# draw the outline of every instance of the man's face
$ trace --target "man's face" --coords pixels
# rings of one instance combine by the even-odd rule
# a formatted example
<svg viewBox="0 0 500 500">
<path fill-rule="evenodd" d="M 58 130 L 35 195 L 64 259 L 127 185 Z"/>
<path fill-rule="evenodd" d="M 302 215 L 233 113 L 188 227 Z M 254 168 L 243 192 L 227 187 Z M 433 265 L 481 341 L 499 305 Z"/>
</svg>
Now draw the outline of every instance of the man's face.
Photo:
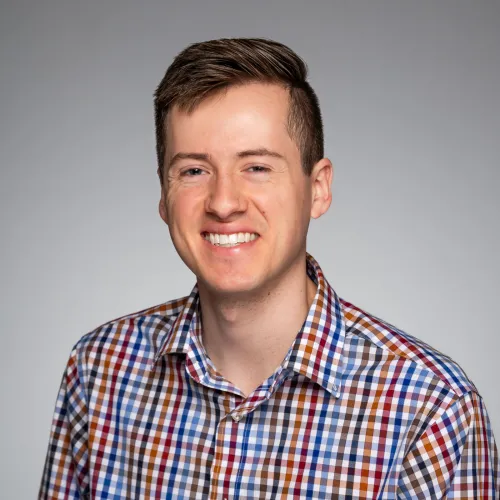
<svg viewBox="0 0 500 500">
<path fill-rule="evenodd" d="M 318 164 L 310 178 L 303 173 L 299 149 L 286 130 L 288 114 L 288 92 L 280 86 L 258 83 L 233 87 L 206 99 L 191 113 L 182 112 L 175 105 L 167 117 L 167 149 L 165 159 L 165 176 L 159 213 L 168 225 L 175 248 L 183 260 L 196 276 L 200 285 L 218 293 L 245 294 L 267 289 L 303 263 L 308 225 L 311 216 L 317 217 L 327 209 L 330 202 L 331 165 L 327 161 L 328 200 L 317 201 L 317 176 L 326 170 Z"/>
</svg>

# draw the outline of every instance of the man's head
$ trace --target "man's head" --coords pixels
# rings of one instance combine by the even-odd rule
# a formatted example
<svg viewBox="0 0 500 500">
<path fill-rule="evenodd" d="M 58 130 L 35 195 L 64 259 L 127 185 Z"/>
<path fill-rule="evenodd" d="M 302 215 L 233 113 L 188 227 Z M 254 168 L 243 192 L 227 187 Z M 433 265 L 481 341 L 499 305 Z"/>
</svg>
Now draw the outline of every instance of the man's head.
<svg viewBox="0 0 500 500">
<path fill-rule="evenodd" d="M 306 173 L 310 173 L 314 164 L 324 157 L 324 144 L 322 120 L 317 96 L 307 81 L 307 67 L 303 60 L 287 46 L 271 40 L 247 38 L 213 40 L 194 44 L 186 48 L 175 58 L 155 92 L 155 113 L 157 152 L 160 180 L 163 180 L 166 146 L 166 118 L 170 109 L 175 105 L 181 110 L 189 112 L 195 109 L 199 103 L 209 96 L 233 86 L 252 82 L 273 83 L 281 86 L 286 89 L 289 95 L 289 108 L 286 125 L 289 133 L 301 152 L 302 167 Z"/>
<path fill-rule="evenodd" d="M 197 277 L 200 287 L 220 293 L 250 293 L 267 290 L 280 283 L 284 286 L 288 278 L 304 276 L 306 235 L 310 218 L 320 216 L 328 209 L 331 199 L 330 185 L 332 173 L 331 163 L 323 157 L 321 118 L 314 93 L 305 81 L 305 65 L 291 50 L 275 42 L 243 39 L 215 41 L 190 46 L 176 58 L 158 89 L 155 103 L 158 137 L 159 172 L 162 183 L 162 194 L 159 207 L 161 216 L 168 225 L 173 242 L 180 256 Z M 275 75 L 288 75 L 288 84 Z"/>
</svg>

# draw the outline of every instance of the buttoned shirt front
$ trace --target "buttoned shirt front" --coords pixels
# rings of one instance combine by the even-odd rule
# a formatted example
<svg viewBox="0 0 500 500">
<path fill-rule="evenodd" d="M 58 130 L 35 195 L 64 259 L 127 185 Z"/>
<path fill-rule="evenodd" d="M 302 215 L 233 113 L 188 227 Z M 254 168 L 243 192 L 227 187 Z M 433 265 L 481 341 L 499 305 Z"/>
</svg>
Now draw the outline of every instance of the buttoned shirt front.
<svg viewBox="0 0 500 500">
<path fill-rule="evenodd" d="M 82 338 L 73 349 L 59 391 L 39 498 L 147 499 L 152 498 L 220 499 L 333 498 L 498 498 L 500 488 L 498 476 L 499 460 L 484 402 L 471 382 L 456 363 L 422 342 L 339 298 L 326 280 L 317 262 L 308 254 L 306 271 L 318 288 L 304 324 L 277 370 L 247 397 L 219 373 L 203 347 L 197 287 L 188 297 L 170 302 L 107 323 Z"/>
</svg>

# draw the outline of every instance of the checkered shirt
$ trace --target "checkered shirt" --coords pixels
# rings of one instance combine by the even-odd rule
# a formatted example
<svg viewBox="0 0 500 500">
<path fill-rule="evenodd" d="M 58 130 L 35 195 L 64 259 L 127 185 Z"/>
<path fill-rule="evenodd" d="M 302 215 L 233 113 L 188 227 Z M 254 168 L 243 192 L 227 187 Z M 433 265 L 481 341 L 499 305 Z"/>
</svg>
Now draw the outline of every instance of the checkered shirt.
<svg viewBox="0 0 500 500">
<path fill-rule="evenodd" d="M 426 344 L 337 297 L 315 260 L 307 255 L 307 272 L 318 288 L 306 320 L 280 366 L 248 397 L 216 371 L 202 344 L 199 314 L 199 297 L 196 286 L 190 295 L 107 323 L 82 338 L 73 349 L 59 390 L 39 498 L 157 499 L 226 499 L 339 498 L 344 499 L 440 498 L 499 499 L 499 458 L 484 403 L 474 386 L 457 364 Z"/>
</svg>

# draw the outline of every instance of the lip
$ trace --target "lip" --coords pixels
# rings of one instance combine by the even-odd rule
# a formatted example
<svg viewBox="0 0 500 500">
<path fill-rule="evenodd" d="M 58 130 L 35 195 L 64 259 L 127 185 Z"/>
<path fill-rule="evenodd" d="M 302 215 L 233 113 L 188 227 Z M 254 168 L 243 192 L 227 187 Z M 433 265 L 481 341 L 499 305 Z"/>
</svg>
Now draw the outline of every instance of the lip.
<svg viewBox="0 0 500 500">
<path fill-rule="evenodd" d="M 235 246 L 231 247 L 225 247 L 213 245 L 210 241 L 205 239 L 202 234 L 201 236 L 204 243 L 208 249 L 217 255 L 224 256 L 236 256 L 240 255 L 253 247 L 260 238 L 260 236 L 254 240 L 247 242 L 241 243 Z M 218 234 L 232 234 L 232 232 L 223 232 Z M 240 232 L 252 232 L 250 231 L 237 231 Z"/>
<path fill-rule="evenodd" d="M 200 234 L 203 236 L 208 233 L 219 234 L 226 234 L 245 233 L 256 234 L 259 236 L 261 235 L 256 231 L 247 227 L 237 227 L 235 226 L 230 228 L 226 227 L 222 228 L 222 227 L 211 226 L 203 229 Z"/>
</svg>

